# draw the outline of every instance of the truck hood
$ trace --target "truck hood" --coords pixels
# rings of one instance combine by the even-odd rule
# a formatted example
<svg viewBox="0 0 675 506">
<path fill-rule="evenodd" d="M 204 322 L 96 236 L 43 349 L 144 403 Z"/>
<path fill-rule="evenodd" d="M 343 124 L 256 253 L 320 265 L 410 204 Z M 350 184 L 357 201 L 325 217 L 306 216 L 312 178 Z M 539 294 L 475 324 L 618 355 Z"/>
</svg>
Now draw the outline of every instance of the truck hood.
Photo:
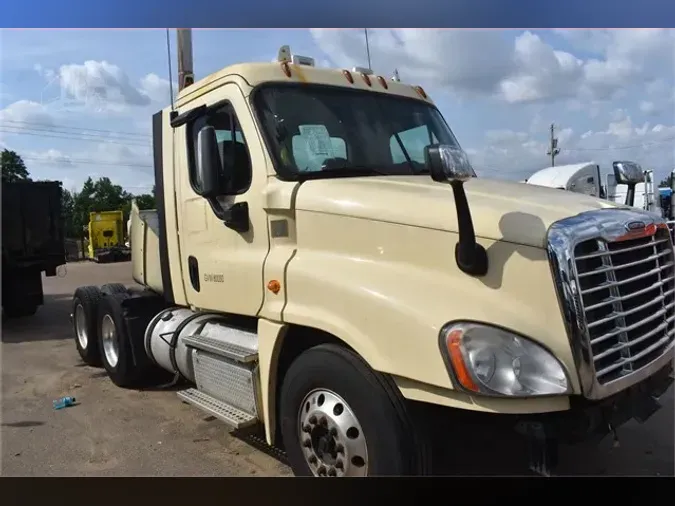
<svg viewBox="0 0 675 506">
<path fill-rule="evenodd" d="M 436 183 L 427 176 L 413 176 L 380 176 L 336 179 L 310 180 L 302 183 L 297 193 L 296 210 L 316 212 L 454 232 L 459 231 L 452 189 L 448 184 Z M 568 191 L 518 183 L 477 178 L 472 178 L 465 186 L 476 235 L 486 239 L 506 241 L 536 247 L 544 247 L 548 228 L 556 221 L 586 211 L 605 208 L 625 207 L 610 202 Z"/>
</svg>

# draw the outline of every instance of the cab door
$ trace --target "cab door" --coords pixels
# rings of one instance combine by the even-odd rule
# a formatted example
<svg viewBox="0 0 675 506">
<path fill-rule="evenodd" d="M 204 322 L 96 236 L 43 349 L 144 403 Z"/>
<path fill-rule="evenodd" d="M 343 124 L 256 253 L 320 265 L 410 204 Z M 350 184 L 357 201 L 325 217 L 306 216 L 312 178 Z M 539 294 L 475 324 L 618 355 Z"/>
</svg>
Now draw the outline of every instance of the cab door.
<svg viewBox="0 0 675 506">
<path fill-rule="evenodd" d="M 229 83 L 201 98 L 197 99 L 178 111 L 181 115 L 191 110 L 203 109 L 185 125 L 177 129 L 175 135 L 184 137 L 185 143 L 176 138 L 177 219 L 179 226 L 183 286 L 188 304 L 197 308 L 251 316 L 256 315 L 263 301 L 262 270 L 269 247 L 267 222 L 262 200 L 266 177 L 265 157 L 262 144 L 243 93 L 237 84 Z M 199 182 L 196 176 L 197 137 L 199 132 L 205 125 L 215 128 L 221 162 L 229 177 L 228 183 L 216 200 L 219 206 L 215 206 L 199 195 Z M 221 211 L 238 216 L 237 224 L 224 219 Z"/>
</svg>

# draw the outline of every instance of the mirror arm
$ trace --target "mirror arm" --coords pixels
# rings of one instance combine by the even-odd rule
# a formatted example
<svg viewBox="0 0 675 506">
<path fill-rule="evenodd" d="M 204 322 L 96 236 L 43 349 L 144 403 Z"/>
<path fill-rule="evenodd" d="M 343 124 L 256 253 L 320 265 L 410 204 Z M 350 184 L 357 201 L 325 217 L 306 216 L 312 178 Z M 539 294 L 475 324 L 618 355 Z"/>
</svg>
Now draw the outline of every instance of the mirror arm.
<svg viewBox="0 0 675 506">
<path fill-rule="evenodd" d="M 627 187 L 626 197 L 625 204 L 626 205 L 633 207 L 634 205 L 636 184 L 632 183 L 634 184 L 628 184 Z"/>
<path fill-rule="evenodd" d="M 459 181 L 454 181 L 450 183 L 452 188 L 457 212 L 459 241 L 456 245 L 455 250 L 455 257 L 458 267 L 467 274 L 474 276 L 484 276 L 488 271 L 488 259 L 487 252 L 483 246 L 476 242 L 475 231 L 473 226 L 471 213 L 463 186 L 463 182 Z"/>
</svg>

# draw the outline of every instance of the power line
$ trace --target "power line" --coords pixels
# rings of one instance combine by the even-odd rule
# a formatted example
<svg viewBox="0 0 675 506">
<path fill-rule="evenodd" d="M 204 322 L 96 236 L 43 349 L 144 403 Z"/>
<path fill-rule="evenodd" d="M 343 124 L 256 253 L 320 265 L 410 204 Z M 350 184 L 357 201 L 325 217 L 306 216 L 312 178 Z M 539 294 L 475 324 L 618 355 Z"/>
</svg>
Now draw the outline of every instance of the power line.
<svg viewBox="0 0 675 506">
<path fill-rule="evenodd" d="M 120 140 L 104 138 L 86 137 L 79 137 L 71 135 L 65 135 L 65 132 L 49 131 L 31 129 L 27 129 L 9 126 L 3 127 L 0 126 L 0 133 L 19 135 L 27 135 L 47 138 L 51 138 L 67 140 L 73 140 L 115 144 L 130 146 L 134 146 L 150 148 L 151 147 L 150 143 L 134 142 L 130 140 L 123 142 Z"/>
<path fill-rule="evenodd" d="M 108 161 L 85 159 L 74 159 L 66 157 L 60 157 L 56 159 L 47 159 L 35 157 L 28 157 L 22 156 L 22 159 L 32 161 L 38 163 L 54 164 L 55 163 L 81 164 L 92 165 L 99 165 L 121 167 L 144 168 L 152 168 L 153 166 L 149 164 L 117 163 Z"/>
<path fill-rule="evenodd" d="M 671 137 L 669 138 L 656 141 L 651 141 L 644 143 L 634 145 L 618 146 L 614 147 L 592 148 L 563 148 L 564 151 L 611 151 L 616 150 L 631 149 L 648 146 L 662 144 L 675 141 L 675 137 Z"/>
<path fill-rule="evenodd" d="M 102 139 L 109 139 L 139 142 L 150 144 L 150 139 L 141 139 L 141 135 L 134 135 L 126 134 L 122 137 L 109 135 L 96 132 L 78 131 L 72 131 L 65 127 L 41 125 L 34 126 L 30 123 L 11 120 L 0 122 L 0 127 L 34 131 L 40 131 L 56 133 L 60 133 L 66 135 L 73 135 L 91 137 Z"/>
<path fill-rule="evenodd" d="M 14 120 L 1 120 L 0 126 L 4 123 L 14 123 L 26 125 L 32 125 L 46 127 L 50 127 L 69 130 L 78 130 L 111 134 L 116 134 L 126 136 L 131 136 L 136 137 L 141 136 L 150 138 L 152 135 L 138 132 L 134 132 L 111 130 L 66 126 L 68 125 L 61 125 L 49 123 Z"/>
</svg>

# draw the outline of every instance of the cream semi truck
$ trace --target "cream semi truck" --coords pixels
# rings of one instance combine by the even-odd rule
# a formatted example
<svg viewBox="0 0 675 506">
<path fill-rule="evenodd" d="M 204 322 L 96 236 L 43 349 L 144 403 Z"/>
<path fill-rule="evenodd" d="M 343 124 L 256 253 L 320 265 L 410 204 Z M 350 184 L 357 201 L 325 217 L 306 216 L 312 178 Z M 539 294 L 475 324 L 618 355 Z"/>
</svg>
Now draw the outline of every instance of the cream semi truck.
<svg viewBox="0 0 675 506">
<path fill-rule="evenodd" d="M 672 242 L 663 221 L 654 214 L 588 196 L 542 187 L 478 178 L 446 121 L 422 88 L 374 75 L 371 71 L 318 68 L 283 47 L 277 62 L 236 64 L 181 89 L 174 105 L 153 116 L 154 159 L 157 194 L 157 213 L 131 212 L 132 276 L 143 288 L 129 290 L 118 284 L 80 287 L 73 296 L 72 309 L 76 348 L 86 364 L 103 364 L 114 384 L 132 388 L 153 380 L 162 369 L 186 386 L 178 397 L 235 428 L 259 427 L 270 445 L 284 448 L 294 475 L 337 476 L 410 475 L 427 473 L 435 444 L 417 414 L 426 410 L 456 435 L 461 414 L 474 413 L 490 428 L 505 425 L 533 449 L 531 467 L 548 474 L 553 467 L 556 444 L 609 434 L 628 419 L 644 420 L 659 408 L 658 398 L 672 384 L 675 288 Z"/>
</svg>

